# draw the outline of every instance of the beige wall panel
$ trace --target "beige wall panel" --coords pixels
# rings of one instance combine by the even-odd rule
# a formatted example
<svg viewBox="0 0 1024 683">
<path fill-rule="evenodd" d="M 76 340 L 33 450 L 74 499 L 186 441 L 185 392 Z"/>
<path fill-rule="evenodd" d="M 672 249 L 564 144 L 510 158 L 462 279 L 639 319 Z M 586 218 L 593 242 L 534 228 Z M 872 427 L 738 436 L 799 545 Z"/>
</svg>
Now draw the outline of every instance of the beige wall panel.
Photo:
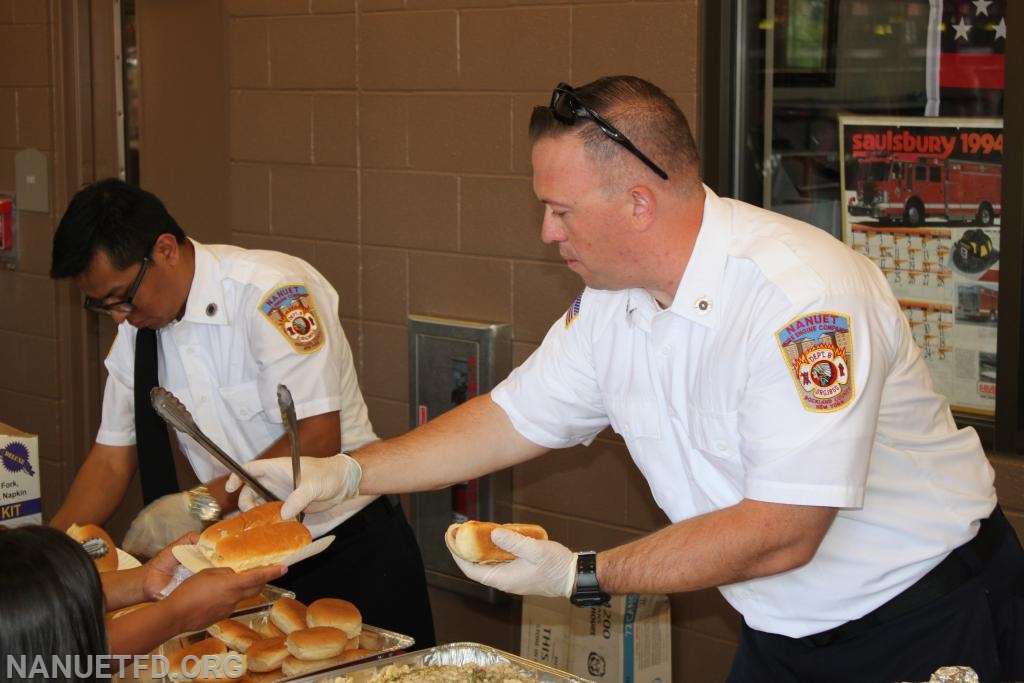
<svg viewBox="0 0 1024 683">
<path fill-rule="evenodd" d="M 383 248 L 363 247 L 362 253 L 361 287 L 363 316 L 365 320 L 398 324 L 405 324 L 407 320 L 408 306 L 408 254 L 404 251 Z"/>
<path fill-rule="evenodd" d="M 273 22 L 269 28 L 270 82 L 272 88 L 293 89 L 312 89 L 351 88 L 356 84 L 355 51 L 355 20 L 353 14 L 335 17 L 321 16 L 294 18 Z"/>
<path fill-rule="evenodd" d="M 19 230 L 18 234 L 20 259 L 17 270 L 22 273 L 40 275 L 48 278 L 50 267 L 52 247 L 52 238 L 55 223 L 63 213 L 63 207 L 59 207 L 57 213 L 52 215 L 32 212 L 20 212 L 18 219 Z"/>
<path fill-rule="evenodd" d="M 423 170 L 443 170 L 465 172 L 508 172 L 511 166 L 510 130 L 511 120 L 511 104 L 508 97 L 500 95 L 462 94 L 443 94 L 439 95 L 414 95 L 409 98 L 410 131 L 409 136 L 409 154 L 411 167 Z"/>
<path fill-rule="evenodd" d="M 42 150 L 51 150 L 53 134 L 51 114 L 51 92 L 49 88 L 19 88 L 17 92 L 18 142 L 19 147 L 32 147 Z"/>
<path fill-rule="evenodd" d="M 48 26 L 44 24 L 0 24 L 0 86 L 47 86 L 50 82 L 50 73 L 51 59 L 49 51 L 49 33 Z"/>
<path fill-rule="evenodd" d="M 12 391 L 19 391 L 36 396 L 49 399 L 59 399 L 58 367 L 53 361 L 57 353 L 57 344 L 55 338 L 38 336 L 26 325 L 18 333 L 0 329 L 0 347 L 3 351 L 4 370 L 0 375 L 0 387 Z M 0 409 L 0 421 L 6 421 L 4 409 Z"/>
<path fill-rule="evenodd" d="M 457 16 L 455 12 L 439 11 L 434 12 L 370 13 L 361 15 L 359 27 L 360 57 L 359 76 L 360 88 L 367 90 L 394 89 L 449 89 L 457 86 Z"/>
<path fill-rule="evenodd" d="M 343 165 L 355 167 L 357 163 L 357 143 L 358 137 L 357 114 L 357 97 L 353 94 L 315 94 L 313 100 L 313 162 L 319 164 Z"/>
<path fill-rule="evenodd" d="M 608 523 L 620 523 L 625 509 L 625 491 L 624 480 L 627 469 L 635 467 L 622 450 L 607 442 L 596 441 L 588 447 L 578 446 L 552 452 L 516 467 L 514 499 L 516 504 L 540 508 L 553 512 Z M 587 496 L 566 496 L 565 491 L 587 491 Z"/>
<path fill-rule="evenodd" d="M 538 344 L 533 342 L 525 343 L 518 341 L 513 341 L 513 367 L 517 366 L 524 362 L 538 348 Z"/>
<path fill-rule="evenodd" d="M 361 164 L 364 169 L 384 168 L 404 168 L 408 166 L 408 134 L 409 124 L 407 98 L 403 95 L 393 95 L 366 93 L 359 96 L 359 151 Z"/>
<path fill-rule="evenodd" d="M 336 241 L 355 242 L 358 234 L 356 203 L 357 199 L 357 181 L 355 171 L 348 169 L 324 167 L 278 166 L 271 170 L 271 231 L 276 234 Z"/>
<path fill-rule="evenodd" d="M 366 245 L 395 246 L 454 252 L 457 248 L 457 221 L 458 183 L 454 176 L 433 174 L 387 172 L 364 172 L 362 179 L 362 240 Z"/>
<path fill-rule="evenodd" d="M 571 45 L 565 38 L 571 31 L 570 11 L 568 7 L 506 8 L 494 10 L 463 10 L 460 15 L 460 88 L 471 90 L 525 90 L 551 88 L 568 73 L 571 66 Z"/>
<path fill-rule="evenodd" d="M 18 146 L 17 88 L 0 88 L 0 147 L 8 147 L 12 148 Z"/>
<path fill-rule="evenodd" d="M 409 411 L 407 402 L 396 401 L 374 398 L 372 388 L 361 382 L 362 389 L 368 408 L 369 416 L 375 432 L 380 438 L 388 438 L 406 433 L 409 428 Z"/>
<path fill-rule="evenodd" d="M 505 323 L 511 320 L 510 265 L 504 261 L 474 257 L 415 253 L 410 256 L 410 313 L 464 319 L 483 322 Z"/>
<path fill-rule="evenodd" d="M 267 88 L 270 82 L 270 68 L 268 34 L 268 22 L 262 18 L 233 18 L 228 21 L 227 46 L 228 82 L 229 88 Z"/>
<path fill-rule="evenodd" d="M 317 245 L 315 259 L 310 263 L 327 278 L 339 294 L 339 310 L 342 317 L 356 319 L 360 318 L 359 269 L 360 254 L 359 247 L 353 244 L 340 244 L 320 241 Z M 349 340 L 354 347 L 358 341 L 358 338 Z"/>
<path fill-rule="evenodd" d="M 12 18 L 14 22 L 21 23 L 43 23 L 49 21 L 50 17 L 49 7 L 49 3 L 39 0 L 14 0 L 10 3 L 12 7 Z"/>
<path fill-rule="evenodd" d="M 0 191 L 14 192 L 16 188 L 14 168 L 14 159 L 16 150 L 11 148 L 0 148 Z"/>
<path fill-rule="evenodd" d="M 683 594 L 675 594 L 669 597 L 672 607 L 672 623 L 714 638 L 729 640 L 737 638 L 741 627 L 741 621 L 739 615 L 725 600 L 715 587 Z"/>
<path fill-rule="evenodd" d="M 311 159 L 311 141 L 312 97 L 307 94 L 247 92 L 232 92 L 230 98 L 230 156 L 232 160 L 269 161 L 308 163 Z"/>
<path fill-rule="evenodd" d="M 475 642 L 488 643 L 502 649 L 516 651 L 519 638 L 519 625 L 521 618 L 521 602 L 510 598 L 493 605 L 476 598 L 431 588 L 430 595 L 437 639 L 438 643 L 455 642 Z"/>
<path fill-rule="evenodd" d="M 547 106 L 550 101 L 551 93 L 558 84 L 568 78 L 568 73 L 553 81 L 542 91 L 513 96 L 512 143 L 512 169 L 514 173 L 532 176 L 532 163 L 531 159 L 532 147 L 529 137 L 529 123 L 534 108 L 538 106 Z"/>
<path fill-rule="evenodd" d="M 674 629 L 673 634 L 672 664 L 673 678 L 680 681 L 726 681 L 730 668 L 730 664 L 736 650 L 735 642 L 714 639 L 700 634 Z"/>
<path fill-rule="evenodd" d="M 514 335 L 517 340 L 541 342 L 555 320 L 561 318 L 577 296 L 583 291 L 584 285 L 579 277 L 562 263 L 546 264 L 516 262 L 513 267 L 513 297 Z"/>
<path fill-rule="evenodd" d="M 15 332 L 29 332 L 34 335 L 44 337 L 54 337 L 56 332 L 55 325 L 55 310 L 45 303 L 55 301 L 54 282 L 45 276 L 14 272 L 4 272 L 0 278 L 0 300 L 9 311 L 8 315 L 0 316 L 0 329 Z"/>
<path fill-rule="evenodd" d="M 462 179 L 461 206 L 461 237 L 462 251 L 466 253 L 559 261 L 557 247 L 544 244 L 540 238 L 540 228 L 543 215 L 543 206 L 534 196 L 531 179 L 522 177 L 466 176 Z"/>
<path fill-rule="evenodd" d="M 573 77 L 579 85 L 601 76 L 623 74 L 638 75 L 667 90 L 690 90 L 696 87 L 695 75 L 698 41 L 694 39 L 694 28 L 700 25 L 696 2 L 674 3 L 639 3 L 579 6 L 573 10 Z"/>
<path fill-rule="evenodd" d="M 244 16 L 255 15 L 275 15 L 308 14 L 308 3 L 297 0 L 225 0 L 225 7 L 228 14 Z"/>
<path fill-rule="evenodd" d="M 229 187 L 230 193 L 229 213 L 231 229 L 235 231 L 265 233 L 270 231 L 270 181 L 271 171 L 269 166 L 243 163 L 231 163 L 229 171 Z"/>
<path fill-rule="evenodd" d="M 244 248 L 274 250 L 279 251 L 299 257 L 312 264 L 315 260 L 318 249 L 319 243 L 312 240 L 270 235 L 260 235 L 241 233 L 236 233 L 232 239 L 233 243 Z"/>
<path fill-rule="evenodd" d="M 402 402 L 408 402 L 408 329 L 402 325 L 393 325 L 370 322 L 363 322 L 363 389 L 376 397 Z"/>
<path fill-rule="evenodd" d="M 405 0 L 362 0 L 360 3 L 360 10 L 365 13 L 374 12 L 405 9 Z"/>
<path fill-rule="evenodd" d="M 354 12 L 356 8 L 355 0 L 310 0 L 310 11 L 315 14 L 320 13 L 331 13 Z"/>
</svg>

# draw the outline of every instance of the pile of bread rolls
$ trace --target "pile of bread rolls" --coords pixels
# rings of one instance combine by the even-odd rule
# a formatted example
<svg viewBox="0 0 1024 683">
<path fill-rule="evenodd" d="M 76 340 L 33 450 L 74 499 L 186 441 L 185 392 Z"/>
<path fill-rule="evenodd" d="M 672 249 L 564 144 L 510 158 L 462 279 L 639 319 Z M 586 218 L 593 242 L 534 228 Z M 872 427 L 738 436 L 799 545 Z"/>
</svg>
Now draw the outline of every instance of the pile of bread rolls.
<svg viewBox="0 0 1024 683">
<path fill-rule="evenodd" d="M 234 651 L 244 655 L 247 678 L 255 683 L 270 683 L 303 675 L 368 657 L 377 652 L 369 646 L 375 642 L 371 634 L 363 634 L 361 613 L 355 605 L 345 600 L 333 598 L 316 600 L 308 606 L 292 598 L 279 598 L 264 617 L 247 618 L 248 625 L 241 620 L 225 619 L 210 626 L 207 631 L 211 637 L 178 651 L 170 662 L 171 670 L 188 655 L 219 655 Z"/>
<path fill-rule="evenodd" d="M 118 568 L 119 561 L 116 547 L 110 536 L 100 527 L 94 524 L 86 524 L 82 525 L 72 524 L 66 531 L 67 535 L 82 544 L 93 559 L 99 572 L 113 571 Z"/>
<path fill-rule="evenodd" d="M 216 523 L 205 529 L 200 536 L 198 547 L 215 567 L 229 567 L 237 571 L 274 564 L 311 543 L 313 539 L 308 529 L 298 521 L 281 519 L 280 511 L 283 504 L 280 500 L 256 506 L 235 516 Z"/>
</svg>

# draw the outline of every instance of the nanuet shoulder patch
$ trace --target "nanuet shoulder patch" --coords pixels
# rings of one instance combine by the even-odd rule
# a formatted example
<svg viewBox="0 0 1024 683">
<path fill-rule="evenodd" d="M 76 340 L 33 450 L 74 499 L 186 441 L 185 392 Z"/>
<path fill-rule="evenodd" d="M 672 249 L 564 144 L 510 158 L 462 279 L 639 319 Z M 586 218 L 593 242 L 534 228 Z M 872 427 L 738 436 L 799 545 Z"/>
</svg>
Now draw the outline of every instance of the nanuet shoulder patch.
<svg viewBox="0 0 1024 683">
<path fill-rule="evenodd" d="M 816 412 L 833 412 L 842 409 L 851 402 L 855 394 L 853 375 L 853 341 L 849 316 L 829 311 L 819 311 L 804 314 L 793 319 L 783 327 L 776 331 L 775 336 L 784 360 L 788 364 L 796 385 L 798 395 L 806 410 Z"/>
<path fill-rule="evenodd" d="M 579 315 L 582 302 L 583 293 L 581 292 L 572 303 L 567 310 L 565 316 L 565 329 L 569 328 Z"/>
<path fill-rule="evenodd" d="M 261 312 L 278 330 L 291 345 L 300 353 L 313 353 L 323 346 L 325 339 L 325 331 L 320 322 L 313 298 L 303 283 L 283 285 L 265 295 L 259 307 Z"/>
</svg>

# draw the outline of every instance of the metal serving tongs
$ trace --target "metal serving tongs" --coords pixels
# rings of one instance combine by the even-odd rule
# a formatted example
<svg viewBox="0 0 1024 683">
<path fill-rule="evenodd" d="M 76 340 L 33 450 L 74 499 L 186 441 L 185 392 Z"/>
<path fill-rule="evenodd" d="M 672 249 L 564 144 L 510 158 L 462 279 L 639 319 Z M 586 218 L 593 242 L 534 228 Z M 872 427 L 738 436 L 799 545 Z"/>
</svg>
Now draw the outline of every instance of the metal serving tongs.
<svg viewBox="0 0 1024 683">
<path fill-rule="evenodd" d="M 293 481 L 293 488 L 298 488 L 301 480 L 300 451 L 298 437 L 298 427 L 294 403 L 290 391 L 286 385 L 281 384 L 277 385 L 277 398 L 285 431 L 289 439 Z M 305 514 L 300 512 L 297 520 L 302 522 Z"/>
<path fill-rule="evenodd" d="M 190 436 L 231 472 L 237 476 L 267 502 L 280 500 L 221 449 L 201 431 L 185 406 L 169 391 L 162 387 L 154 387 L 150 393 L 151 402 L 155 410 L 166 422 L 179 431 Z"/>
</svg>

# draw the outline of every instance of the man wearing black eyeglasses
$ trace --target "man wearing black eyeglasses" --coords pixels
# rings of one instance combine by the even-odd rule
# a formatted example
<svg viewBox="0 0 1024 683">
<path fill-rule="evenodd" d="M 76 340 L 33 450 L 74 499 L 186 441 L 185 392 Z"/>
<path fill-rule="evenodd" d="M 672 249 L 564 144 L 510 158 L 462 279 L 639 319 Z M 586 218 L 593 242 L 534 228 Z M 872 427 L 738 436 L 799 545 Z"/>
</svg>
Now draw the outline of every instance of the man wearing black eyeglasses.
<svg viewBox="0 0 1024 683">
<path fill-rule="evenodd" d="M 202 432 L 237 462 L 288 454 L 276 386 L 287 385 L 296 409 L 301 453 L 322 457 L 376 440 L 359 387 L 349 346 L 339 321 L 337 292 L 319 272 L 303 260 L 282 253 L 200 243 L 187 236 L 155 195 L 112 178 L 85 187 L 73 197 L 54 236 L 51 277 L 71 279 L 84 295 L 84 308 L 111 317 L 119 329 L 105 362 L 108 373 L 100 428 L 93 447 L 77 474 L 67 498 L 50 523 L 63 531 L 72 523 L 104 523 L 121 502 L 134 474 L 139 471 L 146 507 L 130 528 L 126 543 L 149 555 L 186 531 L 236 509 L 237 497 L 224 490 L 226 469 L 190 438 L 181 436 L 177 443 L 203 487 L 180 493 L 164 422 L 151 408 L 148 383 L 163 386 L 185 405 Z M 434 643 L 433 627 L 419 547 L 399 505 L 385 496 L 365 496 L 346 509 L 307 515 L 304 520 L 315 538 L 330 533 L 336 538 L 326 551 L 291 567 L 279 583 L 305 602 L 328 596 L 348 599 L 359 607 L 367 623 L 412 635 L 424 647 Z"/>
<path fill-rule="evenodd" d="M 557 246 L 564 261 L 588 285 L 530 358 L 489 394 L 470 400 L 406 435 L 310 464 L 317 472 L 289 496 L 283 510 L 322 509 L 351 495 L 432 489 L 524 462 L 552 449 L 590 443 L 609 424 L 621 437 L 672 525 L 628 544 L 594 553 L 497 529 L 490 538 L 517 558 L 503 564 L 474 564 L 452 556 L 468 577 L 510 593 L 569 597 L 578 606 L 600 605 L 612 594 L 692 591 L 715 586 L 744 617 L 744 629 L 729 681 L 777 683 L 925 680 L 943 664 L 971 665 L 986 680 L 1024 680 L 1024 550 L 997 504 L 992 471 L 975 431 L 957 428 L 944 397 L 937 393 L 901 308 L 879 268 L 823 231 L 763 209 L 717 196 L 700 181 L 697 150 L 682 112 L 660 89 L 636 77 L 612 77 L 574 88 L 562 83 L 530 119 L 534 190 L 545 207 L 540 238 Z M 248 468 L 267 485 L 287 492 L 288 461 L 263 459 Z"/>
</svg>

